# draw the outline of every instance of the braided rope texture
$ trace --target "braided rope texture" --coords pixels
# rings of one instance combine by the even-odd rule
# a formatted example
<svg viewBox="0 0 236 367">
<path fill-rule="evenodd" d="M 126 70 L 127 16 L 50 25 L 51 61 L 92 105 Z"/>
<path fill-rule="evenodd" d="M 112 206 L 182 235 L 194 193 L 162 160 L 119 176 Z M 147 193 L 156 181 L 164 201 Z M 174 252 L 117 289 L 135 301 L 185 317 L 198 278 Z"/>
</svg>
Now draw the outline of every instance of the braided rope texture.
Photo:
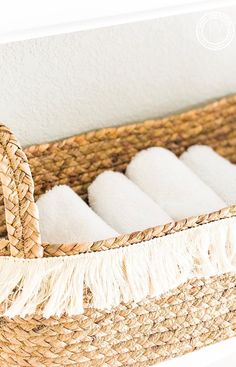
<svg viewBox="0 0 236 367">
<path fill-rule="evenodd" d="M 26 319 L 16 318 L 12 320 L 0 318 L 1 331 L 0 336 L 0 366 L 5 367 L 47 367 L 116 367 L 127 366 L 131 367 L 146 366 L 193 351 L 202 347 L 236 335 L 236 317 L 235 313 L 236 305 L 236 274 L 226 274 L 206 279 L 194 279 L 177 288 L 161 298 L 153 300 L 146 300 L 138 304 L 122 305 L 110 312 L 87 309 L 84 314 L 73 318 L 68 317 L 44 319 L 38 316 Z"/>
<path fill-rule="evenodd" d="M 40 244 L 40 238 L 38 220 L 38 212 L 35 204 L 33 195 L 34 187 L 31 174 L 25 153 L 22 150 L 14 136 L 4 125 L 0 125 L 0 174 L 4 200 L 5 212 L 5 216 L 7 231 L 10 246 L 10 254 L 15 257 L 23 257 L 32 258 L 42 256 L 42 252 Z"/>
<path fill-rule="evenodd" d="M 147 299 L 138 304 L 123 304 L 109 312 L 86 308 L 84 314 L 80 316 L 44 319 L 39 314 L 23 319 L 19 318 L 9 319 L 4 317 L 0 318 L 0 365 L 4 367 L 101 367 L 118 367 L 122 366 L 143 367 L 192 351 L 201 347 L 236 335 L 236 274 L 225 274 L 207 279 L 193 279 L 157 299 Z M 36 198 L 55 185 L 67 184 L 86 199 L 88 186 L 97 175 L 108 168 L 123 172 L 130 160 L 139 150 L 153 146 L 165 146 L 179 155 L 192 144 L 209 144 L 223 156 L 236 163 L 236 96 L 231 96 L 201 108 L 163 119 L 146 121 L 142 123 L 108 129 L 104 129 L 73 137 L 59 142 L 34 146 L 25 149 L 34 179 Z M 232 206 L 215 213 L 190 218 L 174 223 L 118 237 L 114 239 L 87 244 L 59 245 L 43 244 L 44 256 L 65 256 L 88 251 L 101 251 L 129 245 L 160 236 L 169 235 L 175 232 L 236 215 L 236 207 Z M 0 256 L 10 255 L 9 241 L 2 239 L 0 243 Z M 0 210 L 0 232 L 5 234 L 4 209 L 2 204 Z M 31 222 L 24 221 L 25 229 L 31 228 Z M 17 257 L 19 248 L 13 251 Z M 19 196 L 22 203 L 24 198 Z M 33 202 L 31 196 L 28 201 Z"/>
</svg>

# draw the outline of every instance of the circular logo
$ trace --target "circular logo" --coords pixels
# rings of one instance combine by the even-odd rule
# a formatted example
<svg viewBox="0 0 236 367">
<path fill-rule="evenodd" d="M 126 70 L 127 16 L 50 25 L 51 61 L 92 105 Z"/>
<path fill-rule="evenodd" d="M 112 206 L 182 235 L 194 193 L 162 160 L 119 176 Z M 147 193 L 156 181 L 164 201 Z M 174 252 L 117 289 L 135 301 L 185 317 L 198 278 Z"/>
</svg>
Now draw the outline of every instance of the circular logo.
<svg viewBox="0 0 236 367">
<path fill-rule="evenodd" d="M 221 50 L 228 46 L 232 41 L 235 35 L 235 28 L 234 24 L 231 19 L 228 15 L 222 12 L 211 12 L 202 16 L 197 24 L 196 29 L 196 35 L 199 42 L 206 48 L 214 51 Z"/>
</svg>

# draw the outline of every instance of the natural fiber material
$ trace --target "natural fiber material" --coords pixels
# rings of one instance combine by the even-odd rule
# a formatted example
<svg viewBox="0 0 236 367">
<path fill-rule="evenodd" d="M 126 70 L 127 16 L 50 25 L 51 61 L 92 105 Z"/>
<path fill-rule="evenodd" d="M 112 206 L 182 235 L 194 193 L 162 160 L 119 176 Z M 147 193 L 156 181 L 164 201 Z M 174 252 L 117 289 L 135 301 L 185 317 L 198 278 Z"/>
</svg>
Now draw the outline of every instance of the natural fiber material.
<svg viewBox="0 0 236 367">
<path fill-rule="evenodd" d="M 81 315 L 43 318 L 40 306 L 34 315 L 25 318 L 15 317 L 10 319 L 5 316 L 0 318 L 1 329 L 0 336 L 0 365 L 4 367 L 27 367 L 31 366 L 44 367 L 118 367 L 122 366 L 143 367 L 196 349 L 201 347 L 236 335 L 236 272 L 225 273 L 226 269 L 215 255 L 226 248 L 225 265 L 230 258 L 230 268 L 234 261 L 234 241 L 222 240 L 226 236 L 221 232 L 220 241 L 215 235 L 215 246 L 207 247 L 213 255 L 210 262 L 215 268 L 221 267 L 224 274 L 190 279 L 159 297 L 148 297 L 139 302 L 122 303 L 110 310 L 102 310 L 92 307 L 93 295 L 89 289 L 84 288 L 84 311 Z M 61 142 L 30 147 L 25 150 L 34 179 L 36 197 L 57 184 L 68 184 L 77 192 L 86 197 L 87 187 L 98 174 L 107 169 L 123 171 L 136 152 L 151 146 L 164 146 L 179 154 L 194 144 L 204 144 L 214 147 L 218 153 L 236 163 L 236 95 L 199 109 L 160 120 L 153 120 L 138 124 L 109 129 L 104 129 L 67 139 Z M 8 141 L 10 159 L 1 159 L 0 169 L 6 208 L 8 239 L 0 240 L 0 255 L 4 257 L 1 261 L 9 261 L 6 256 L 29 257 L 39 257 L 43 247 L 45 257 L 56 257 L 52 260 L 67 261 L 69 255 L 77 255 L 83 252 L 95 252 L 91 256 L 109 254 L 115 248 L 130 252 L 132 247 L 145 246 L 142 241 L 157 241 L 188 233 L 190 228 L 205 229 L 210 222 L 220 230 L 227 219 L 236 216 L 236 207 L 232 206 L 214 213 L 204 213 L 199 216 L 138 232 L 124 235 L 108 240 L 84 244 L 40 244 L 37 215 L 34 211 L 33 184 L 24 155 L 19 148 L 18 143 L 7 129 L 2 127 L 0 138 L 4 147 Z M 15 299 L 9 297 L 10 304 L 2 303 L 0 308 L 2 314 Z M 1 206 L 1 232 L 5 232 L 3 208 Z M 30 260 L 16 259 L 17 262 L 42 262 L 47 260 L 34 259 Z M 6 285 L 15 277 L 15 270 L 9 277 L 5 275 Z M 17 289 L 12 289 L 17 298 Z M 10 218 L 16 218 L 11 223 Z"/>
<path fill-rule="evenodd" d="M 63 367 L 119 367 L 124 366 L 143 367 L 172 358 L 224 339 L 235 336 L 236 332 L 235 314 L 236 310 L 236 278 L 235 274 L 226 274 L 206 279 L 195 279 L 187 282 L 161 298 L 150 300 L 146 300 L 137 304 L 133 303 L 128 305 L 123 304 L 111 311 L 101 311 L 94 309 L 86 309 L 83 315 L 75 317 L 66 317 L 45 319 L 37 315 L 26 319 L 19 318 L 9 319 L 1 318 L 0 347 L 0 355 L 1 367 Z"/>
<path fill-rule="evenodd" d="M 38 213 L 37 208 L 34 202 L 33 194 L 34 192 L 31 174 L 26 157 L 14 136 L 5 126 L 0 124 L 0 163 L 1 167 L 0 172 L 0 177 L 2 185 L 5 209 L 5 216 L 8 235 L 10 246 L 10 251 L 12 256 L 23 257 L 28 257 L 32 258 L 37 257 L 41 257 L 43 253 L 40 243 L 40 238 L 38 220 Z"/>
<path fill-rule="evenodd" d="M 84 305 L 83 293 L 84 287 L 91 292 L 90 300 L 85 299 L 86 307 L 92 307 L 102 310 L 110 310 L 122 303 L 139 302 L 148 297 L 157 297 L 176 287 L 192 278 L 215 275 L 236 271 L 236 217 L 216 222 L 164 237 L 154 239 L 135 245 L 110 251 L 77 255 L 66 257 L 29 260 L 4 257 L 0 258 L 0 303 L 7 305 L 3 315 L 11 317 L 18 316 L 24 317 L 36 313 L 38 306 L 44 317 L 59 316 L 66 314 L 70 316 L 77 315 L 84 312 L 83 303 Z"/>
</svg>

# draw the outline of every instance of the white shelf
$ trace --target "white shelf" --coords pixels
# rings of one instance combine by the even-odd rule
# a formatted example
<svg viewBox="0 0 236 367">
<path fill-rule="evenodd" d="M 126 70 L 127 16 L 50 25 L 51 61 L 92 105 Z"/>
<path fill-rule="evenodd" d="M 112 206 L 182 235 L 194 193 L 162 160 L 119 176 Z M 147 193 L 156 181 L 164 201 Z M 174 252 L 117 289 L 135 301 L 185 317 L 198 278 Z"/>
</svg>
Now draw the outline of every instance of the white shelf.
<svg viewBox="0 0 236 367">
<path fill-rule="evenodd" d="M 73 32 L 81 30 L 98 28 L 108 26 L 139 21 L 177 14 L 204 10 L 215 9 L 221 7 L 231 6 L 236 4 L 236 0 L 211 0 L 207 1 L 199 0 L 138 0 L 134 1 L 123 0 L 117 1 L 101 0 L 97 1 L 93 0 L 43 0 L 39 1 L 25 0 L 9 0 L 1 4 L 0 21 L 0 43 L 4 43 L 46 36 L 63 33 Z"/>
<path fill-rule="evenodd" d="M 235 367 L 235 361 L 236 355 L 235 350 L 236 342 L 236 338 L 232 338 L 212 345 L 208 346 L 196 351 L 174 359 L 161 363 L 160 367 L 223 367 L 224 365 L 227 367 Z M 156 367 L 160 365 L 158 364 Z"/>
</svg>

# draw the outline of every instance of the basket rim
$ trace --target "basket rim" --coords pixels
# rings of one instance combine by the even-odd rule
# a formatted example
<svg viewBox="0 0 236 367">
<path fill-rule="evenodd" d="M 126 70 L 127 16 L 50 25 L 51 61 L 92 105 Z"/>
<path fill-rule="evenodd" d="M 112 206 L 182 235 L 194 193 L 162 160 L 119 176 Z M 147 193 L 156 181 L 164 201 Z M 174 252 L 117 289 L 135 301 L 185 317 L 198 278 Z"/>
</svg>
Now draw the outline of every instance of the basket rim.
<svg viewBox="0 0 236 367">
<path fill-rule="evenodd" d="M 236 204 L 208 214 L 189 217 L 178 221 L 169 223 L 164 225 L 160 225 L 146 229 L 142 231 L 138 231 L 99 241 L 91 242 L 68 244 L 57 244 L 43 243 L 44 252 L 45 256 L 57 256 L 55 257 L 64 256 L 71 256 L 84 253 L 106 251 L 119 248 L 130 246 L 148 241 L 151 239 L 173 235 L 176 233 L 189 230 L 210 223 L 222 220 L 228 218 L 236 217 Z"/>
<path fill-rule="evenodd" d="M 236 204 L 211 213 L 190 217 L 174 222 L 149 228 L 142 231 L 138 231 L 99 241 L 92 242 L 55 244 L 45 242 L 41 243 L 44 251 L 44 257 L 63 257 L 77 255 L 87 253 L 101 252 L 139 244 L 150 240 L 156 238 L 173 235 L 179 232 L 185 231 L 214 222 L 229 218 L 236 217 Z M 0 239 L 0 257 L 5 256 L 9 256 L 7 249 L 10 242 L 6 239 Z"/>
<path fill-rule="evenodd" d="M 178 118 L 186 120 L 193 115 L 198 114 L 200 119 L 202 114 L 213 112 L 221 107 L 233 105 L 236 103 L 236 94 L 231 94 L 223 97 L 199 104 L 193 108 L 188 107 L 185 109 L 168 115 L 149 118 L 132 123 L 123 123 L 116 126 L 110 127 L 98 128 L 63 138 L 54 140 L 48 142 L 29 145 L 25 146 L 23 150 L 26 154 L 28 158 L 37 157 L 37 153 L 41 156 L 55 149 L 60 148 L 66 145 L 69 145 L 75 142 L 81 145 L 91 144 L 91 142 L 96 142 L 104 140 L 114 140 L 122 134 L 126 134 L 130 130 L 134 130 L 142 125 L 148 128 L 149 127 L 158 126 L 158 124 L 170 121 L 172 119 Z M 137 135 L 141 133 L 137 131 Z"/>
</svg>

